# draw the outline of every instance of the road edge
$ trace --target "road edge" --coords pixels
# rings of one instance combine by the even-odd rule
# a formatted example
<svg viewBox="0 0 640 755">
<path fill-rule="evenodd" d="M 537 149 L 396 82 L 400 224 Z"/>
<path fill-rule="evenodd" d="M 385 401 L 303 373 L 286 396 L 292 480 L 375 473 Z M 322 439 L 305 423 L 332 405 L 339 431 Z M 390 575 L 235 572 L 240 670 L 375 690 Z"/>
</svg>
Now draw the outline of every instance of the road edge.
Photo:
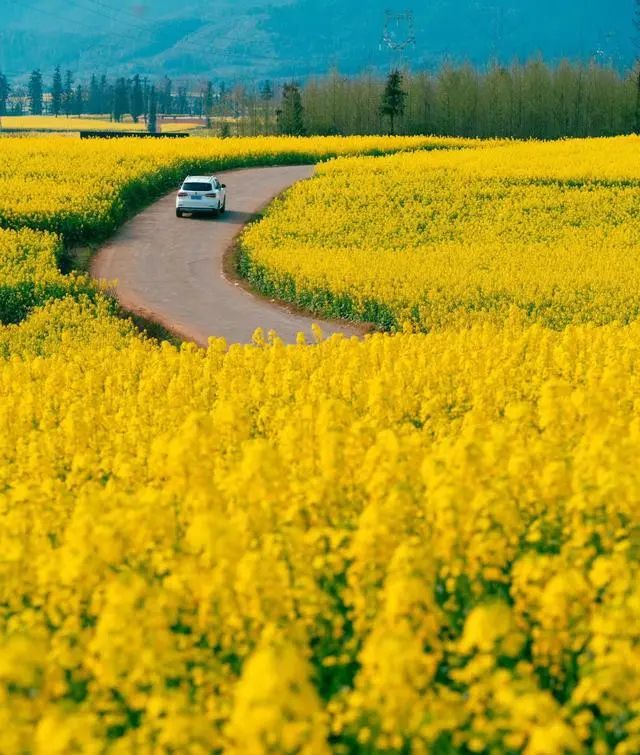
<svg viewBox="0 0 640 755">
<path fill-rule="evenodd" d="M 312 179 L 313 175 L 295 182 L 282 191 L 275 194 L 257 209 L 255 218 L 244 224 L 237 232 L 222 254 L 222 263 L 218 271 L 225 283 L 232 288 L 240 288 L 246 294 L 272 307 L 280 309 L 292 315 L 305 317 L 310 320 L 316 320 L 321 330 L 323 322 L 336 328 L 345 327 L 357 332 L 352 337 L 363 337 L 376 331 L 375 325 L 358 321 L 343 320 L 327 318 L 296 306 L 289 302 L 265 296 L 238 273 L 237 263 L 242 235 L 249 226 L 261 220 L 267 208 L 301 182 Z M 140 331 L 148 337 L 155 338 L 162 337 L 149 332 L 149 326 L 157 326 L 171 336 L 169 340 L 176 339 L 182 343 L 194 343 L 203 348 L 207 348 L 209 340 L 225 336 L 206 336 L 187 326 L 182 326 L 161 314 L 136 303 L 120 290 L 120 297 L 110 285 L 109 277 L 101 274 L 100 266 L 104 261 L 105 246 L 110 240 L 106 239 L 95 250 L 88 260 L 87 271 L 96 284 L 102 284 L 105 294 L 114 300 L 124 315 L 128 315 Z M 173 194 L 173 190 L 155 199 L 148 205 L 132 215 L 128 220 L 131 220 L 157 202 Z M 293 167 L 315 168 L 315 164 L 301 163 Z M 262 166 L 266 169 L 273 166 Z"/>
</svg>

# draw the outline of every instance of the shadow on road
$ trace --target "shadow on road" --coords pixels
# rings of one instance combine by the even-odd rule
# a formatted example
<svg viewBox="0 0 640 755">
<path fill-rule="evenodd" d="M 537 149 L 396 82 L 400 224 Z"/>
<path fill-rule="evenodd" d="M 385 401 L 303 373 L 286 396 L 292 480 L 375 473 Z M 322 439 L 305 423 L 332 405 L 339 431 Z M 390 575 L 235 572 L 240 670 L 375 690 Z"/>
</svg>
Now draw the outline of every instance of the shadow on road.
<svg viewBox="0 0 640 755">
<path fill-rule="evenodd" d="M 195 213 L 191 215 L 185 213 L 184 219 L 205 222 L 223 222 L 236 225 L 245 225 L 254 221 L 260 217 L 260 213 L 255 213 L 239 211 L 227 210 L 223 216 L 215 216 L 207 214 Z"/>
<path fill-rule="evenodd" d="M 244 225 L 253 222 L 259 218 L 261 214 L 257 213 L 228 210 L 220 219 L 226 222 L 238 225 Z"/>
</svg>

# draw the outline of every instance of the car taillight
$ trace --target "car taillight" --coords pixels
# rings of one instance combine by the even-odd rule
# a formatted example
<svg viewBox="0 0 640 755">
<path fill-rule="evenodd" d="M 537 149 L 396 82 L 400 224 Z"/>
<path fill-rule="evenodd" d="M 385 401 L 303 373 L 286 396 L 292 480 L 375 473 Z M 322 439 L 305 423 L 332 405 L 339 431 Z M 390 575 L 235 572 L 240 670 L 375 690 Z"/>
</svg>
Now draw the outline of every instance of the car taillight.
<svg viewBox="0 0 640 755">
<path fill-rule="evenodd" d="M 178 192 L 178 197 L 187 197 L 188 195 L 188 193 L 183 191 L 179 191 L 181 192 Z"/>
<path fill-rule="evenodd" d="M 206 199 L 207 198 L 217 198 L 217 193 L 209 193 L 205 194 Z"/>
</svg>

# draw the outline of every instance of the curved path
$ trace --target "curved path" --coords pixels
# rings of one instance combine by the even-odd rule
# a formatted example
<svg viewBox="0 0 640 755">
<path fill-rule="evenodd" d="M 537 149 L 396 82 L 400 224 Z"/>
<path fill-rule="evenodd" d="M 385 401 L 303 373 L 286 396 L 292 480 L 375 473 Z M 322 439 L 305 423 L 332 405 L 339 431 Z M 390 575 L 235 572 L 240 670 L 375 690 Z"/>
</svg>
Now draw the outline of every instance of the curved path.
<svg viewBox="0 0 640 755">
<path fill-rule="evenodd" d="M 179 220 L 175 215 L 175 191 L 160 200 L 125 224 L 94 258 L 91 269 L 94 278 L 116 281 L 115 292 L 123 308 L 161 324 L 185 338 L 206 346 L 210 336 L 224 336 L 228 343 L 249 343 L 256 327 L 262 327 L 266 333 L 273 328 L 285 342 L 294 342 L 298 332 L 303 331 L 310 339 L 312 323 L 318 322 L 326 335 L 339 331 L 346 335 L 361 334 L 365 329 L 337 322 L 326 322 L 304 316 L 245 290 L 239 282 L 226 279 L 223 272 L 224 256 L 245 224 L 251 221 L 272 199 L 294 183 L 312 175 L 313 167 L 298 166 L 240 170 L 219 174 L 228 190 L 227 214 L 218 218 L 185 217 Z"/>
</svg>

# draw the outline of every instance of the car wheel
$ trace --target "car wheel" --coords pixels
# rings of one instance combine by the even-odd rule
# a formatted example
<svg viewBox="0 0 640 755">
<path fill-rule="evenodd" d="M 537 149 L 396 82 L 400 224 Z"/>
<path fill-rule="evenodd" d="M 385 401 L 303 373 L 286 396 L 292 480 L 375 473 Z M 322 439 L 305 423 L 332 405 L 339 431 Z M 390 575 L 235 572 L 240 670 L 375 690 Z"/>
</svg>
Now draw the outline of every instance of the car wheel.
<svg viewBox="0 0 640 755">
<path fill-rule="evenodd" d="M 221 213 L 219 214 L 224 214 L 226 211 L 226 196 L 225 198 L 219 212 Z"/>
<path fill-rule="evenodd" d="M 183 212 L 180 210 L 176 209 L 176 215 L 178 218 L 182 218 L 183 216 Z"/>
</svg>

